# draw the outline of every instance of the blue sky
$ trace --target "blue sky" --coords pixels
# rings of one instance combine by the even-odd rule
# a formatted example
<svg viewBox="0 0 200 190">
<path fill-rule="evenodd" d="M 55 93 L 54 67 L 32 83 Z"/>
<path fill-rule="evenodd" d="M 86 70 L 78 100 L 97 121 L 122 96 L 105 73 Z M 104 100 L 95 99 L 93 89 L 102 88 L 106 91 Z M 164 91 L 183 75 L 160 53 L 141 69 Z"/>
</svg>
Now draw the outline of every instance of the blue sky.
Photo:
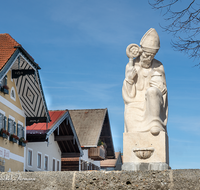
<svg viewBox="0 0 200 190">
<path fill-rule="evenodd" d="M 173 36 L 162 31 L 159 24 L 165 24 L 160 11 L 156 11 L 151 8 L 147 1 L 119 0 L 72 0 L 60 0 L 56 1 L 50 0 L 37 0 L 31 1 L 23 0 L 17 1 L 15 0 L 1 1 L 0 12 L 0 33 L 8 33 L 20 43 L 29 53 L 41 67 L 40 74 L 47 103 L 50 110 L 65 109 L 79 109 L 108 108 L 115 149 L 115 151 L 123 151 L 124 113 L 124 105 L 121 93 L 122 84 L 124 79 L 125 67 L 128 61 L 125 50 L 130 43 L 135 43 L 139 44 L 141 38 L 149 28 L 155 28 L 160 36 L 161 47 L 155 58 L 161 61 L 165 68 L 168 92 L 169 104 L 169 111 L 168 127 L 170 155 L 170 165 L 173 169 L 186 168 L 200 168 L 200 119 L 199 115 L 200 111 L 200 69 L 194 66 L 200 60 L 192 60 L 182 53 L 172 50 L 170 43 Z"/>
</svg>

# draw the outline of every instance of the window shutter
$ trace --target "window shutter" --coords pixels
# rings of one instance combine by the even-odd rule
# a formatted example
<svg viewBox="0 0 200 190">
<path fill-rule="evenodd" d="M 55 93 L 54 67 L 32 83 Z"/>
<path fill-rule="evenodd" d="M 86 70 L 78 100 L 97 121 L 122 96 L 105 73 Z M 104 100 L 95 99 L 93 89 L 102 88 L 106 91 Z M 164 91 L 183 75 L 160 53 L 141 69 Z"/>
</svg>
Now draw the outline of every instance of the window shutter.
<svg viewBox="0 0 200 190">
<path fill-rule="evenodd" d="M 16 122 L 14 122 L 14 127 L 13 125 L 14 129 L 14 135 L 16 132 Z"/>
<path fill-rule="evenodd" d="M 11 119 L 9 118 L 8 118 L 8 131 L 10 134 L 11 130 L 10 132 L 11 123 Z"/>
<path fill-rule="evenodd" d="M 5 77 L 5 85 L 7 85 L 7 74 Z"/>
<path fill-rule="evenodd" d="M 0 129 L 4 128 L 3 127 L 3 116 L 4 115 L 0 114 Z"/>
<path fill-rule="evenodd" d="M 24 139 L 24 127 L 22 127 L 22 136 Z"/>
<path fill-rule="evenodd" d="M 20 128 L 20 124 L 17 124 L 17 135 L 19 138 Z"/>
<path fill-rule="evenodd" d="M 4 129 L 6 130 L 7 117 L 5 115 L 4 117 L 4 123 L 3 121 L 4 125 Z"/>
</svg>

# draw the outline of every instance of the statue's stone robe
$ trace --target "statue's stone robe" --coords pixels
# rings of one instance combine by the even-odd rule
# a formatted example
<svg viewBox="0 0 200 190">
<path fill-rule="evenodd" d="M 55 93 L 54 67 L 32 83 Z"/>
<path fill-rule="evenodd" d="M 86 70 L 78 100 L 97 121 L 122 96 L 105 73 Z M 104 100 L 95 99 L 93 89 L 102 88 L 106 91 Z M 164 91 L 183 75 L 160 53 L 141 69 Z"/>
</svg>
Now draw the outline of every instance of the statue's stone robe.
<svg viewBox="0 0 200 190">
<path fill-rule="evenodd" d="M 149 68 L 145 68 L 141 67 L 140 60 L 138 56 L 133 62 L 133 66 L 137 69 L 137 74 L 133 80 L 128 79 L 127 74 L 127 70 L 132 66 L 128 63 L 126 67 L 125 79 L 123 83 L 122 94 L 124 100 L 125 106 L 124 118 L 125 120 L 125 132 L 145 132 L 150 131 L 153 127 L 157 127 L 161 131 L 165 131 L 167 122 L 168 114 L 168 109 L 167 92 L 165 74 L 163 66 L 157 59 L 153 59 L 152 64 Z M 152 77 L 155 73 L 159 73 L 161 75 L 153 79 Z M 150 86 L 152 80 L 158 84 L 157 86 Z M 161 84 L 159 87 L 159 82 Z"/>
</svg>

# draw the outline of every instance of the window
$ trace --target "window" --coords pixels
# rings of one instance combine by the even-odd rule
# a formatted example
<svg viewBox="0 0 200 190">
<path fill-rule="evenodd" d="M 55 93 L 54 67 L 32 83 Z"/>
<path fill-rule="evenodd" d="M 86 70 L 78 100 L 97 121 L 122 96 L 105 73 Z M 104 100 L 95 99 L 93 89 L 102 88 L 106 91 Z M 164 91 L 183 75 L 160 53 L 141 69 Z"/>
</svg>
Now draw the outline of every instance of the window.
<svg viewBox="0 0 200 190">
<path fill-rule="evenodd" d="M 3 79 L 0 84 L 0 89 L 3 93 L 4 91 L 4 94 L 9 94 L 8 88 L 9 89 L 7 85 L 7 74 Z"/>
<path fill-rule="evenodd" d="M 41 156 L 42 158 L 41 153 L 38 153 L 37 158 L 37 168 L 40 169 L 41 169 Z"/>
<path fill-rule="evenodd" d="M 53 159 L 53 164 L 52 171 L 55 171 L 55 159 Z"/>
<path fill-rule="evenodd" d="M 16 96 L 14 86 L 13 88 L 12 86 L 10 95 L 11 99 L 13 99 L 15 102 L 16 100 Z"/>
<path fill-rule="evenodd" d="M 44 161 L 44 170 L 48 170 L 48 156 L 45 156 Z"/>
<path fill-rule="evenodd" d="M 6 127 L 7 120 L 7 117 L 5 116 L 5 112 L 1 110 L 0 111 L 0 131 L 2 128 L 6 130 L 7 125 Z"/>
<path fill-rule="evenodd" d="M 32 166 L 32 150 L 28 150 L 28 165 L 31 166 Z"/>
<path fill-rule="evenodd" d="M 59 171 L 59 161 L 57 159 L 57 171 Z"/>
<path fill-rule="evenodd" d="M 13 118 L 11 119 L 12 118 L 8 118 L 8 132 L 11 134 L 15 134 L 16 132 L 16 124 Z"/>
<path fill-rule="evenodd" d="M 17 135 L 19 138 L 24 137 L 24 127 L 20 124 L 18 122 L 17 127 Z"/>
</svg>

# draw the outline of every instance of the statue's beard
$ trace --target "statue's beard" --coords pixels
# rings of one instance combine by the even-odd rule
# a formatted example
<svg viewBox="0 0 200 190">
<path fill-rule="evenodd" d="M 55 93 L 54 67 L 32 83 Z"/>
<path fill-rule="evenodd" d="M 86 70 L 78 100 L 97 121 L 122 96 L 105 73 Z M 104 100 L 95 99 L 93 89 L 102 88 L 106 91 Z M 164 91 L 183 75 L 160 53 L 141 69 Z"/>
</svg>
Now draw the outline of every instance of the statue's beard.
<svg viewBox="0 0 200 190">
<path fill-rule="evenodd" d="M 152 59 L 146 58 L 148 59 L 143 58 L 139 61 L 141 61 L 141 66 L 144 68 L 149 68 L 151 65 Z"/>
</svg>

